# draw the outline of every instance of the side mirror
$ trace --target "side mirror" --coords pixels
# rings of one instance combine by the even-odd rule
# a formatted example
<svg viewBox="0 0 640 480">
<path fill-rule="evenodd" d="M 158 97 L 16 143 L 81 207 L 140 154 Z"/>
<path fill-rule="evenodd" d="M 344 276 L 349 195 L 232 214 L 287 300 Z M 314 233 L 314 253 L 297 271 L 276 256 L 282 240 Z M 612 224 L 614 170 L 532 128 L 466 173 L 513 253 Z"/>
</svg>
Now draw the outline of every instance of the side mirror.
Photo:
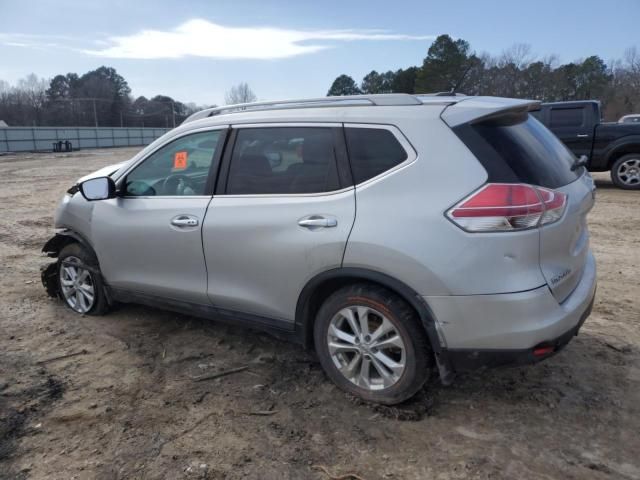
<svg viewBox="0 0 640 480">
<path fill-rule="evenodd" d="M 97 178 L 89 179 L 79 184 L 79 189 L 84 198 L 88 201 L 102 200 L 116 197 L 116 188 L 115 183 L 111 177 L 99 177 Z"/>
</svg>

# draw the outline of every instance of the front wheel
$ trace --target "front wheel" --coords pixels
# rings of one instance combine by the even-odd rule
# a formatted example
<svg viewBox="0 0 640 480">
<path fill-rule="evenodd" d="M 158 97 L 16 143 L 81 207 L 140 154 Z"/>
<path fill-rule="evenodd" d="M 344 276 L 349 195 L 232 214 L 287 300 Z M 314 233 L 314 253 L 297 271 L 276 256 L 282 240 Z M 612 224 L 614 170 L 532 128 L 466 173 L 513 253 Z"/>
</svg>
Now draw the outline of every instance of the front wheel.
<svg viewBox="0 0 640 480">
<path fill-rule="evenodd" d="M 613 182 L 618 188 L 634 190 L 640 189 L 640 153 L 631 153 L 633 154 L 624 155 L 613 163 L 611 170 L 611 177 Z"/>
<path fill-rule="evenodd" d="M 367 401 L 390 405 L 399 403 L 411 397 L 424 385 L 430 374 L 432 362 L 428 340 L 415 311 L 402 299 L 384 288 L 363 283 L 345 287 L 332 294 L 320 308 L 314 326 L 314 343 L 320 361 L 326 373 L 340 388 Z"/>
<path fill-rule="evenodd" d="M 60 295 L 68 307 L 77 313 L 92 315 L 103 315 L 108 309 L 108 303 L 104 291 L 102 279 L 96 262 L 91 254 L 83 247 L 76 243 L 65 246 L 58 255 L 58 278 Z"/>
</svg>

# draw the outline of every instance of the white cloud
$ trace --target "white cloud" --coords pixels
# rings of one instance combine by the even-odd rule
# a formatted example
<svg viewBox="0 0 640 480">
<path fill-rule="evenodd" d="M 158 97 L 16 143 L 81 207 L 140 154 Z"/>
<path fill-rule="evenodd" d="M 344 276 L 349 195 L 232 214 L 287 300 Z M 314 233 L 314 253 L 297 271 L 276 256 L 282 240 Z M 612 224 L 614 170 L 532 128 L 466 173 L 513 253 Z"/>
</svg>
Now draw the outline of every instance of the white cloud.
<svg viewBox="0 0 640 480">
<path fill-rule="evenodd" d="M 0 33 L 0 45 L 4 45 L 13 47 L 30 48 L 42 49 L 53 48 L 65 48 L 64 46 L 59 44 L 57 40 L 70 41 L 74 39 L 71 37 L 56 35 L 40 35 L 11 33 Z"/>
<path fill-rule="evenodd" d="M 26 47 L 24 48 L 31 46 L 31 44 L 25 43 L 15 42 L 9 41 L 5 41 L 7 42 L 3 42 L 4 45 L 16 47 Z"/>
<path fill-rule="evenodd" d="M 129 36 L 111 37 L 103 49 L 83 50 L 87 54 L 111 58 L 149 59 L 176 58 L 191 56 L 225 59 L 276 59 L 311 53 L 333 47 L 328 41 L 366 41 L 433 40 L 434 36 L 416 36 L 373 30 L 325 30 L 307 31 L 265 27 L 228 27 L 200 19 L 193 19 L 182 24 L 170 31 L 144 30 Z"/>
</svg>

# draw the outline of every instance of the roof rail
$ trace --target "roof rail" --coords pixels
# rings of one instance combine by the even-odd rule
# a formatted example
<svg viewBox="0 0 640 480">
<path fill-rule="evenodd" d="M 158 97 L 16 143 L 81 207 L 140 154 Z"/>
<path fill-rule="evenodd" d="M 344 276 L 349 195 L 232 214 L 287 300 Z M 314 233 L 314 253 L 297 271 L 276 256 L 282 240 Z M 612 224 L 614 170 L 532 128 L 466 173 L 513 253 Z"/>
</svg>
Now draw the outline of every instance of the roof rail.
<svg viewBox="0 0 640 480">
<path fill-rule="evenodd" d="M 422 103 L 416 96 L 408 94 L 399 93 L 394 94 L 355 95 L 343 96 L 333 96 L 316 98 L 246 103 L 230 105 L 205 109 L 195 113 L 188 117 L 183 123 L 189 122 L 217 115 L 253 110 L 295 109 L 296 108 L 312 108 L 342 106 L 391 106 L 414 105 L 422 105 Z"/>
<path fill-rule="evenodd" d="M 451 97 L 462 96 L 466 96 L 468 95 L 459 92 L 445 91 L 441 91 L 441 92 L 419 94 L 417 94 L 418 97 L 427 96 L 425 97 L 430 97 L 437 96 L 435 97 L 444 96 Z"/>
</svg>

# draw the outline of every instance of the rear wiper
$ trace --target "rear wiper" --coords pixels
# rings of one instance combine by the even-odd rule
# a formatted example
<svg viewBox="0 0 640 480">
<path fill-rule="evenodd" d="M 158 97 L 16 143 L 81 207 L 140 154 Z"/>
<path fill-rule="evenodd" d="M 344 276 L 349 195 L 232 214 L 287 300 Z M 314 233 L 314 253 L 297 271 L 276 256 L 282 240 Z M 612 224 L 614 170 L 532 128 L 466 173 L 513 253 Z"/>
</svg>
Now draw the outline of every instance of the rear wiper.
<svg viewBox="0 0 640 480">
<path fill-rule="evenodd" d="M 571 171 L 575 171 L 577 169 L 581 167 L 586 167 L 588 164 L 588 157 L 585 155 L 581 155 L 580 157 L 576 159 L 571 167 Z"/>
</svg>

